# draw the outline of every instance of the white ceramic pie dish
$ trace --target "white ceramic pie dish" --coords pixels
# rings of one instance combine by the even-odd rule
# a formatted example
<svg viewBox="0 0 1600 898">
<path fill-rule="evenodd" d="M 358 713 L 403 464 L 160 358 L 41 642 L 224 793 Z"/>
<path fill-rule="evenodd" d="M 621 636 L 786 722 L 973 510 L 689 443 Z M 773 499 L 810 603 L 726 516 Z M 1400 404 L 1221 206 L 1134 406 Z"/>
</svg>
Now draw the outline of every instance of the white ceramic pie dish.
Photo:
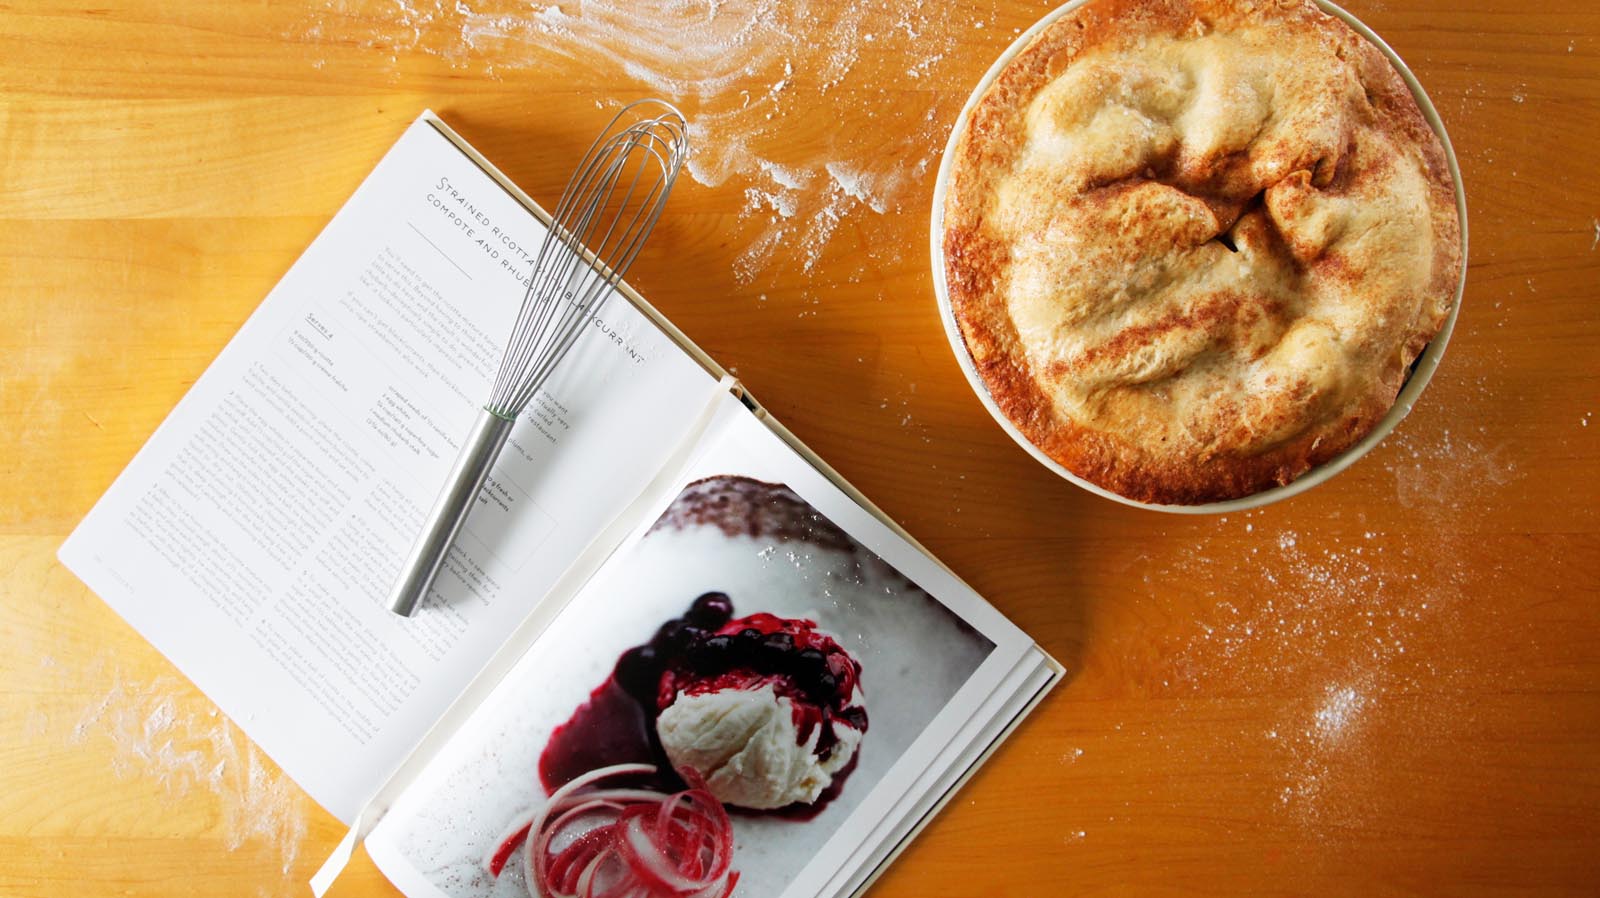
<svg viewBox="0 0 1600 898">
<path fill-rule="evenodd" d="M 1407 84 L 1425 118 L 1442 143 L 1453 183 L 1460 225 L 1461 269 L 1450 311 L 1442 327 L 1415 362 L 1390 411 L 1362 440 L 1336 457 L 1312 469 L 1290 483 L 1233 500 L 1193 505 L 1152 504 L 1127 498 L 1077 476 L 1032 443 L 1002 412 L 975 368 L 949 301 L 943 246 L 945 196 L 955 147 L 965 130 L 971 111 L 1007 64 L 1043 30 L 1053 22 L 1091 0 L 1072 0 L 1042 18 L 1013 42 L 982 77 L 967 100 L 951 132 L 936 179 L 930 224 L 932 275 L 941 318 L 952 349 L 970 385 L 1001 428 L 1038 461 L 1063 478 L 1097 495 L 1136 507 L 1181 514 L 1227 513 L 1256 508 L 1294 496 L 1322 483 L 1354 463 L 1391 432 L 1410 411 L 1438 367 L 1458 316 L 1465 284 L 1468 244 L 1467 210 L 1458 161 L 1436 109 L 1409 68 L 1383 40 L 1350 13 L 1328 0 L 1314 0 L 1323 11 L 1339 18 L 1382 51 Z"/>
</svg>

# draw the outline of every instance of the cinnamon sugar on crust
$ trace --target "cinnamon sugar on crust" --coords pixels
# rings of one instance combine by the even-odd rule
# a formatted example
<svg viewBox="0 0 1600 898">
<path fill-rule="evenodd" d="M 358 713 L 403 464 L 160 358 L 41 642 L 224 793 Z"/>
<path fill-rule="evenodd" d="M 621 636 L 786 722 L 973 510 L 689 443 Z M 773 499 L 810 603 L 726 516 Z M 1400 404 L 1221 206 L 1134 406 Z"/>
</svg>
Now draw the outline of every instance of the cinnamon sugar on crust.
<svg viewBox="0 0 1600 898">
<path fill-rule="evenodd" d="M 1200 503 L 1240 497 L 1289 482 L 1358 442 L 1388 413 L 1410 366 L 1446 319 L 1461 271 L 1460 224 L 1444 150 L 1399 74 L 1376 47 L 1307 0 L 1095 0 L 1055 21 L 1008 64 L 975 107 L 954 155 L 946 199 L 943 245 L 951 305 L 977 370 L 1002 411 L 1033 443 L 1080 477 L 1132 499 L 1156 503 Z"/>
</svg>

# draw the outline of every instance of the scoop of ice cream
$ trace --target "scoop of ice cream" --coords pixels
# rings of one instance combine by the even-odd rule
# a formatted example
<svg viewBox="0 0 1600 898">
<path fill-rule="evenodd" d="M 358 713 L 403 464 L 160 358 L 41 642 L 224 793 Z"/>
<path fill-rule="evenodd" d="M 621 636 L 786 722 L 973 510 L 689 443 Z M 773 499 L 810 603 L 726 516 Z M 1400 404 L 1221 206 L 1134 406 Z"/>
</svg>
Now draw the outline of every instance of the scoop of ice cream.
<svg viewBox="0 0 1600 898">
<path fill-rule="evenodd" d="M 686 776 L 691 772 L 705 780 L 710 791 L 725 803 L 761 810 L 814 802 L 852 762 L 867 726 L 866 710 L 860 705 L 859 664 L 810 619 L 757 614 L 727 621 L 714 630 L 690 628 L 675 662 L 662 673 L 657 694 L 657 735 L 673 767 Z"/>
<path fill-rule="evenodd" d="M 813 803 L 854 756 L 862 734 L 849 726 L 835 726 L 835 743 L 826 755 L 816 752 L 823 728 L 812 726 L 808 737 L 802 732 L 793 700 L 778 694 L 771 682 L 756 689 L 727 689 L 682 696 L 661 712 L 656 725 L 663 748 L 676 770 L 693 770 L 702 777 L 711 793 L 724 803 L 755 809 L 774 809 L 797 803 Z"/>
</svg>

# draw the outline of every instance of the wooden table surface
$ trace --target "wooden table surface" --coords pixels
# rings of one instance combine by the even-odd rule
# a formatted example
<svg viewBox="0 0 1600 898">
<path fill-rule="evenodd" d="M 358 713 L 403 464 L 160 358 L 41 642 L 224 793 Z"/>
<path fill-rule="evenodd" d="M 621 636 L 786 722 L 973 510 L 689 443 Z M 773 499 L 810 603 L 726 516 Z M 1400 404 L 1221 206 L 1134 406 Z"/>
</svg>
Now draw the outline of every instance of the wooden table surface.
<svg viewBox="0 0 1600 898">
<path fill-rule="evenodd" d="M 0 895 L 294 896 L 343 832 L 155 651 L 54 560 L 56 547 L 357 183 L 424 106 L 436 109 L 537 198 L 552 201 L 578 148 L 617 100 L 655 93 L 679 100 L 697 124 L 698 157 L 630 280 L 814 448 L 1070 668 L 1070 677 L 879 883 L 876 896 L 1600 894 L 1600 296 L 1600 9 L 1590 0 L 1359 0 L 1352 8 L 1406 57 L 1437 103 L 1462 159 L 1473 238 L 1464 309 L 1439 375 L 1410 418 L 1365 460 L 1311 493 L 1255 513 L 1189 519 L 1121 508 L 1056 479 L 1004 436 L 966 386 L 940 328 L 927 265 L 927 210 L 942 143 L 971 84 L 1048 3 L 714 2 L 635 12 L 625 0 L 532 6 L 521 0 L 317 0 L 309 4 L 114 0 L 98 5 L 0 0 L 0 760 Z M 395 894 L 370 863 L 358 861 L 335 890 L 345 897 Z"/>
</svg>

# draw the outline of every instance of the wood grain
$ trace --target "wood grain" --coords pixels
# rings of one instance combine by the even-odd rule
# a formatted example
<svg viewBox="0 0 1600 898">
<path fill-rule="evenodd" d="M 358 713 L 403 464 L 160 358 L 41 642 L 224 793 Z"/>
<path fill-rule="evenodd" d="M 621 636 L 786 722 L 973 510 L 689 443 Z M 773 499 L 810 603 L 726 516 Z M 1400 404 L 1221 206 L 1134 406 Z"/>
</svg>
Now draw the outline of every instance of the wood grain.
<svg viewBox="0 0 1600 898">
<path fill-rule="evenodd" d="M 1600 891 L 1600 322 L 1600 8 L 1585 0 L 1361 0 L 1351 6 L 1407 59 L 1438 105 L 1460 155 L 1470 207 L 1472 255 L 1461 321 L 1437 379 L 1400 429 L 1353 469 L 1304 496 L 1248 515 L 1183 519 L 1123 509 L 1059 482 L 1008 440 L 965 386 L 938 321 L 927 267 L 927 211 L 938 152 L 971 83 L 1048 4 L 1006 1 L 964 10 L 861 1 L 692 10 L 710 23 L 753 21 L 762 40 L 688 58 L 679 72 L 622 64 L 649 47 L 617 37 L 672 16 L 596 2 L 543 13 L 507 2 L 119 3 L 0 2 L 0 686 L 0 895 L 295 895 L 343 831 L 284 778 L 182 676 L 54 561 L 54 549 L 418 110 L 432 106 L 534 195 L 549 200 L 609 101 L 671 87 L 731 164 L 685 182 L 630 280 L 814 448 L 1064 662 L 1073 675 L 875 887 L 875 896 L 1264 894 L 1592 895 Z M 335 894 L 395 895 L 369 862 L 357 861 Z M 787 193 L 754 159 L 809 177 Z"/>
</svg>

